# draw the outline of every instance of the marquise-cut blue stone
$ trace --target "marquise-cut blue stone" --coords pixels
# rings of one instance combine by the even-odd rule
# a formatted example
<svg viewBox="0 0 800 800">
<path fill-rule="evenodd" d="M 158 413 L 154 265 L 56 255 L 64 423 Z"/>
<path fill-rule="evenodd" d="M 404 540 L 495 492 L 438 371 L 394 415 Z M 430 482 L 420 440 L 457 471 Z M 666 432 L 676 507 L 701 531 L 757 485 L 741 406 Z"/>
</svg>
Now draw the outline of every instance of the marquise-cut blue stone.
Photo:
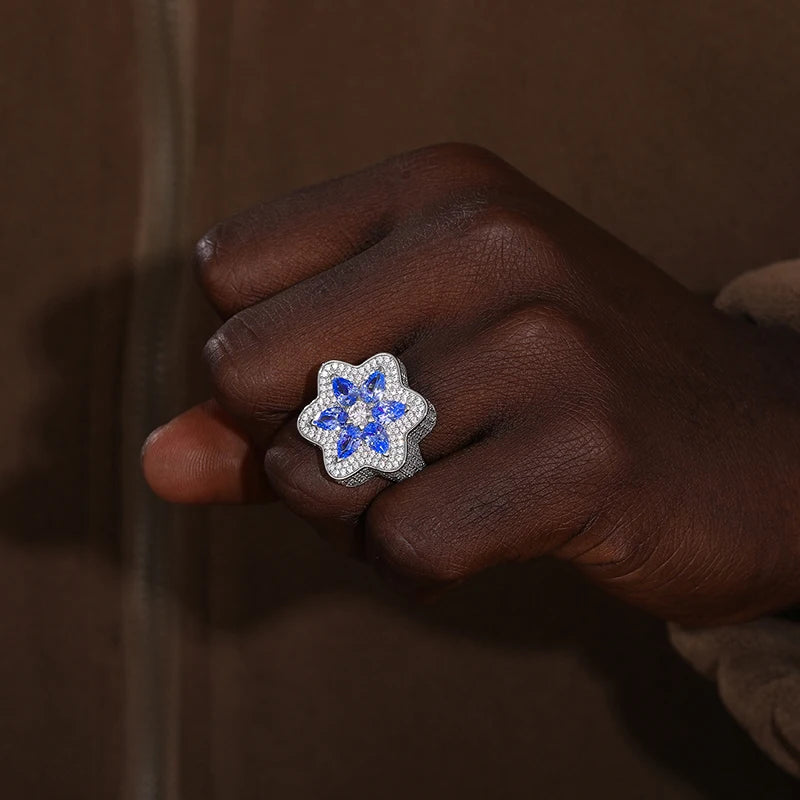
<svg viewBox="0 0 800 800">
<path fill-rule="evenodd" d="M 361 390 L 361 396 L 365 403 L 374 403 L 380 401 L 384 391 L 386 380 L 383 372 L 376 370 L 368 376 L 362 385 Z"/>
<path fill-rule="evenodd" d="M 406 405 L 399 401 L 393 401 L 380 404 L 374 407 L 372 413 L 375 420 L 380 423 L 384 423 L 397 420 L 405 414 L 406 409 Z"/>
<path fill-rule="evenodd" d="M 333 392 L 339 402 L 346 406 L 350 406 L 355 403 L 359 396 L 359 389 L 352 382 L 345 378 L 338 376 L 333 378 L 332 383 Z"/>
<path fill-rule="evenodd" d="M 318 417 L 313 422 L 314 425 L 325 430 L 330 430 L 347 424 L 348 419 L 348 415 L 345 409 L 338 406 L 333 406 L 322 411 Z"/>
<path fill-rule="evenodd" d="M 356 452 L 360 446 L 362 439 L 362 432 L 360 428 L 352 425 L 348 425 L 338 440 L 337 445 L 337 454 L 339 459 L 346 459 Z"/>
<path fill-rule="evenodd" d="M 377 422 L 370 422 L 365 427 L 363 433 L 364 438 L 368 443 L 371 449 L 380 454 L 385 454 L 389 451 L 390 443 L 389 438 L 387 433 L 383 426 Z"/>
</svg>

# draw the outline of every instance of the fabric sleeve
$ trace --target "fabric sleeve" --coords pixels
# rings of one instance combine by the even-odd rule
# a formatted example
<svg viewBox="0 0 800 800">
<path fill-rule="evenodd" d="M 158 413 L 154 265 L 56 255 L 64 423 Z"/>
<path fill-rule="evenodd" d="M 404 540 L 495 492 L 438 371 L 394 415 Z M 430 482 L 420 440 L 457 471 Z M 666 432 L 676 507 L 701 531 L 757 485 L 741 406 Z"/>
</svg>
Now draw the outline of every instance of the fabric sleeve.
<svg viewBox="0 0 800 800">
<path fill-rule="evenodd" d="M 722 702 L 758 745 L 781 767 L 800 779 L 800 622 L 789 618 L 769 617 L 742 624 L 703 629 L 689 629 L 673 624 L 669 626 L 670 639 L 677 650 L 699 672 L 716 681 Z M 782 262 L 744 274 L 725 287 L 716 299 L 716 306 L 729 313 L 746 316 L 759 324 L 789 326 L 800 332 L 800 260 Z"/>
</svg>

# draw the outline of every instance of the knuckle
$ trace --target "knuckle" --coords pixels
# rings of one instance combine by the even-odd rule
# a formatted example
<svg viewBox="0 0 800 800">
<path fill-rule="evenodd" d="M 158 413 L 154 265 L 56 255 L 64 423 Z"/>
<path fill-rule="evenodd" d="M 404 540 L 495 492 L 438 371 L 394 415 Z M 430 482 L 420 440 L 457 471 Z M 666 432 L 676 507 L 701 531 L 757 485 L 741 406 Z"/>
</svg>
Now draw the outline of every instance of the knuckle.
<svg viewBox="0 0 800 800">
<path fill-rule="evenodd" d="M 289 508 L 300 517 L 311 520 L 322 519 L 352 519 L 358 512 L 346 508 L 341 495 L 330 492 L 327 485 L 321 481 L 317 461 L 309 459 L 306 451 L 291 447 L 272 445 L 265 450 L 263 461 L 263 468 L 270 486 Z"/>
<path fill-rule="evenodd" d="M 203 358 L 217 396 L 230 412 L 261 426 L 271 427 L 283 420 L 292 409 L 297 408 L 310 385 L 312 374 L 311 365 L 318 361 L 310 346 L 287 332 L 287 320 L 293 312 L 293 307 L 271 299 L 255 307 L 243 310 L 228 319 L 206 343 L 203 353 Z"/>
<path fill-rule="evenodd" d="M 432 145 L 406 153 L 391 160 L 391 165 L 399 178 L 409 178 L 415 181 L 423 180 L 438 185 L 441 195 L 449 196 L 473 188 L 488 188 L 518 181 L 521 176 L 516 170 L 491 151 L 477 145 L 458 142 L 445 142 Z"/>
<path fill-rule="evenodd" d="M 526 305 L 512 312 L 496 325 L 495 334 L 501 344 L 510 349 L 528 354 L 547 354 L 550 361 L 554 355 L 560 357 L 573 350 L 583 350 L 587 343 L 588 336 L 581 322 L 571 314 L 554 304 L 546 303 L 535 303 Z"/>
<path fill-rule="evenodd" d="M 263 347 L 252 327 L 242 319 L 240 315 L 229 319 L 207 342 L 204 348 L 203 357 L 217 394 L 225 398 L 227 404 L 235 413 L 252 414 L 256 403 L 257 393 L 253 376 L 255 371 L 250 368 L 254 357 Z"/>
<path fill-rule="evenodd" d="M 468 219 L 467 233 L 479 241 L 490 243 L 501 243 L 512 244 L 529 241 L 531 235 L 532 224 L 527 216 L 501 200 L 485 200 L 476 202 L 476 198 L 465 198 L 460 201 L 466 212 L 464 216 Z"/>
<path fill-rule="evenodd" d="M 504 161 L 494 153 L 486 148 L 472 143 L 453 141 L 448 141 L 427 146 L 415 152 L 415 156 L 420 160 L 424 160 L 442 167 L 459 168 L 466 166 L 487 168 L 487 166 L 495 169 L 501 166 L 507 167 Z"/>
<path fill-rule="evenodd" d="M 442 537 L 434 537 L 434 528 L 415 518 L 411 512 L 407 513 L 404 504 L 397 502 L 387 502 L 379 495 L 370 507 L 366 516 L 366 528 L 370 546 L 377 559 L 394 573 L 419 581 L 446 583 L 463 577 L 463 571 L 445 556 L 441 547 L 435 542 Z"/>
<path fill-rule="evenodd" d="M 240 215 L 240 218 L 233 218 L 220 222 L 199 239 L 194 249 L 194 262 L 197 279 L 205 294 L 215 305 L 224 310 L 246 307 L 259 299 L 258 295 L 248 291 L 241 284 L 236 254 L 245 243 L 252 237 L 253 227 L 247 215 Z"/>
<path fill-rule="evenodd" d="M 397 504 L 386 502 L 379 497 L 373 503 L 367 512 L 366 523 L 370 543 L 376 557 L 394 571 L 404 575 L 416 576 L 424 567 L 419 551 L 409 539 L 409 524 Z"/>
<path fill-rule="evenodd" d="M 203 351 L 203 358 L 214 386 L 218 392 L 226 395 L 234 393 L 241 380 L 240 358 L 228 334 L 227 326 L 223 326 L 207 341 Z"/>
<path fill-rule="evenodd" d="M 507 364 L 515 370 L 518 381 L 524 383 L 535 378 L 525 376 L 531 365 L 536 364 L 535 381 L 542 391 L 555 392 L 554 397 L 573 396 L 578 390 L 582 396 L 587 391 L 593 391 L 606 383 L 598 367 L 591 335 L 581 319 L 555 304 L 542 302 L 517 307 L 499 319 L 492 321 L 479 336 L 481 351 L 491 355 L 495 363 Z"/>
<path fill-rule="evenodd" d="M 517 276 L 521 285 L 539 284 L 556 286 L 564 284 L 569 277 L 570 269 L 562 248 L 546 229 L 534 219 L 510 197 L 477 194 L 462 197 L 458 202 L 454 219 L 458 220 L 461 236 L 470 257 L 470 261 L 485 279 L 487 268 L 509 277 Z"/>
<path fill-rule="evenodd" d="M 298 461 L 287 456 L 286 453 L 275 447 L 270 447 L 264 453 L 263 465 L 270 487 L 276 492 L 291 510 L 304 516 L 315 516 L 317 499 L 313 491 L 308 485 L 299 469 Z"/>
<path fill-rule="evenodd" d="M 217 260 L 217 247 L 216 226 L 204 234 L 195 244 L 194 253 L 194 264 L 199 278 L 202 280 L 207 272 L 213 267 Z"/>
<path fill-rule="evenodd" d="M 219 291 L 223 273 L 222 265 L 224 248 L 223 242 L 226 223 L 222 222 L 217 224 L 203 235 L 195 245 L 194 254 L 194 262 L 196 274 L 200 285 L 213 300 Z"/>
<path fill-rule="evenodd" d="M 595 397 L 570 421 L 571 429 L 571 437 L 575 450 L 580 452 L 586 477 L 602 495 L 607 495 L 612 487 L 621 485 L 624 474 L 628 471 L 631 459 L 631 452 L 621 426 L 616 421 L 606 402 L 602 399 Z"/>
<path fill-rule="evenodd" d="M 591 525 L 582 534 L 583 541 L 578 556 L 580 563 L 591 569 L 609 586 L 613 585 L 624 590 L 632 584 L 647 585 L 647 574 L 658 567 L 654 561 L 660 549 L 653 537 L 635 535 L 629 524 L 630 517 L 635 513 L 627 502 L 622 513 L 598 515 Z M 678 544 L 676 540 L 664 547 L 664 552 L 674 552 Z M 668 532 L 662 542 L 673 540 L 673 536 Z M 656 586 L 651 583 L 647 588 L 651 590 Z"/>
</svg>

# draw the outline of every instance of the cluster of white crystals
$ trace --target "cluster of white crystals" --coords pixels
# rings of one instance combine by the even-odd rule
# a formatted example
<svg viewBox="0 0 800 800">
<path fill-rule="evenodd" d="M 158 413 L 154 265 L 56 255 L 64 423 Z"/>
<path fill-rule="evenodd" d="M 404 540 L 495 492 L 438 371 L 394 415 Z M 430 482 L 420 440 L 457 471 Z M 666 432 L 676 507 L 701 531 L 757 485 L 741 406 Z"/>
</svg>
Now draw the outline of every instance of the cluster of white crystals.
<svg viewBox="0 0 800 800">
<path fill-rule="evenodd" d="M 409 456 L 419 460 L 418 441 L 432 428 L 435 418 L 433 408 L 422 396 L 408 387 L 404 368 L 393 355 L 381 352 L 357 366 L 341 361 L 327 361 L 319 369 L 317 384 L 318 396 L 300 412 L 297 424 L 300 435 L 321 448 L 325 470 L 333 479 L 354 485 L 376 473 L 392 478 L 405 477 L 401 474 Z M 341 434 L 340 429 L 325 430 L 313 424 L 323 410 L 340 404 L 332 388 L 333 377 L 344 377 L 359 387 L 374 370 L 382 371 L 387 379 L 381 402 L 399 401 L 405 404 L 407 410 L 400 418 L 384 425 L 391 444 L 384 455 L 364 445 L 347 458 L 340 459 L 337 454 L 337 442 Z M 360 427 L 368 420 L 369 408 L 359 399 L 348 411 L 352 422 Z"/>
</svg>

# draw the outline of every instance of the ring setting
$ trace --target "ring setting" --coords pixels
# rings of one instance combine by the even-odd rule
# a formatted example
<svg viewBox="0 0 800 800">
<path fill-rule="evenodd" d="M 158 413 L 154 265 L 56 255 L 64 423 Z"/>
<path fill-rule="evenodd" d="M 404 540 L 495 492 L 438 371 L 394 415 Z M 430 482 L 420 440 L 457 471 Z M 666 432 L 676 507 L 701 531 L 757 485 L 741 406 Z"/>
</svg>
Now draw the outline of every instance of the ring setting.
<svg viewBox="0 0 800 800">
<path fill-rule="evenodd" d="M 323 362 L 317 376 L 317 397 L 301 411 L 296 425 L 302 437 L 321 448 L 324 468 L 330 478 L 347 486 L 357 486 L 376 476 L 398 481 L 410 477 L 425 466 L 418 444 L 434 427 L 437 417 L 433 405 L 420 394 L 409 387 L 405 367 L 394 355 L 380 352 L 358 365 L 336 360 Z"/>
</svg>

